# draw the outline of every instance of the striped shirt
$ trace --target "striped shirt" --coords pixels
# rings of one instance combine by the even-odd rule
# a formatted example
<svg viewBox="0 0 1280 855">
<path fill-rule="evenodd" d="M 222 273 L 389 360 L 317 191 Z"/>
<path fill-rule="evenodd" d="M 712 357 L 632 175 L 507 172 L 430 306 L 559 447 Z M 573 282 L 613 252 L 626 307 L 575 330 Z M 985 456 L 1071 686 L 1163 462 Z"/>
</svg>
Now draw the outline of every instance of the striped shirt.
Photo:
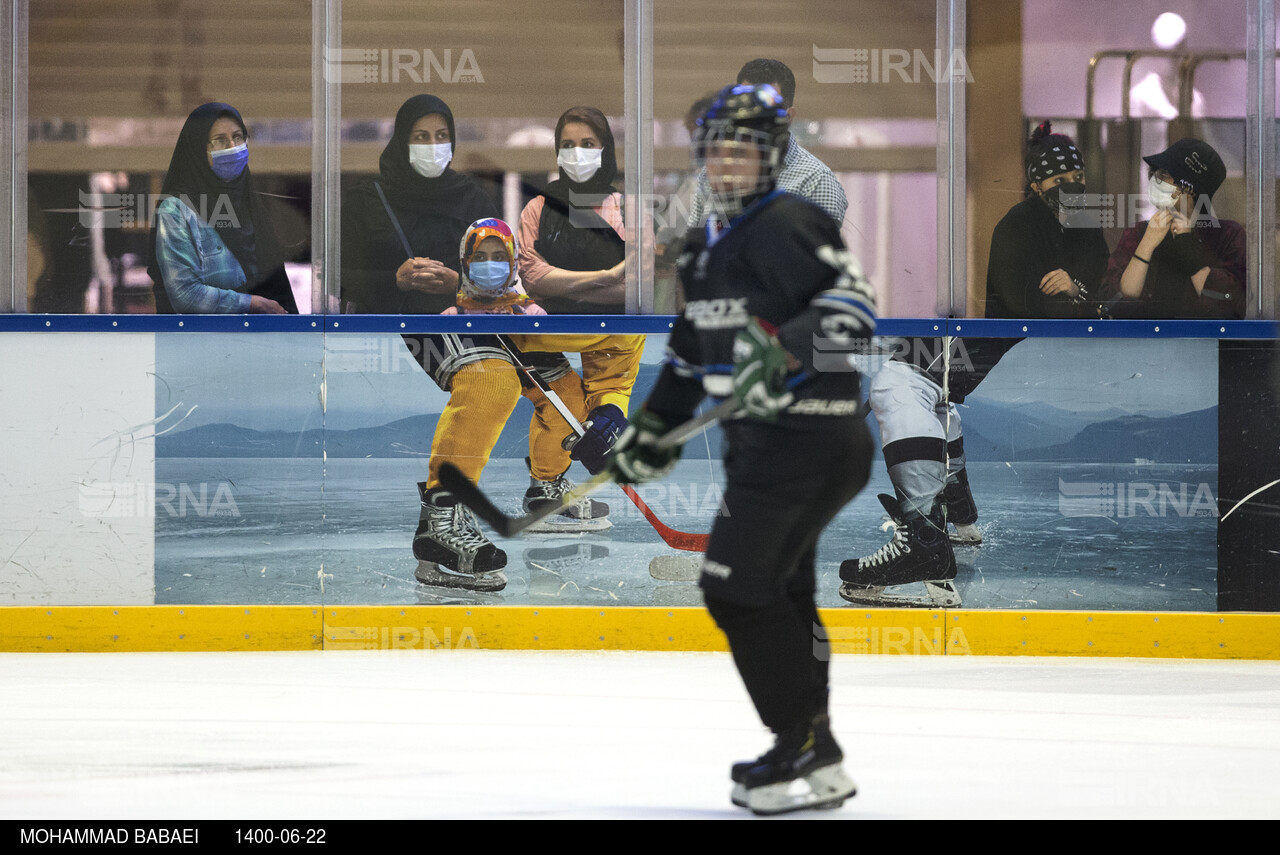
<svg viewBox="0 0 1280 855">
<path fill-rule="evenodd" d="M 848 204 L 845 192 L 831 169 L 796 141 L 794 135 L 790 135 L 782 166 L 777 179 L 778 188 L 810 200 L 828 213 L 839 226 L 843 223 Z M 707 217 L 706 202 L 710 192 L 704 170 L 699 173 L 697 192 L 693 200 L 688 220 L 688 226 L 699 226 Z"/>
</svg>

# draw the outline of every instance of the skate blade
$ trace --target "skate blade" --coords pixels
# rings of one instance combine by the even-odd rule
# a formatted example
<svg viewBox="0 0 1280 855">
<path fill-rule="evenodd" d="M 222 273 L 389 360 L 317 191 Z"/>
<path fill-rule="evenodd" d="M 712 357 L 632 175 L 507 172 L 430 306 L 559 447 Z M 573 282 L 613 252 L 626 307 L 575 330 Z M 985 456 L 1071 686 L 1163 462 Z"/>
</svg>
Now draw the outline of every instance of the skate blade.
<svg viewBox="0 0 1280 855">
<path fill-rule="evenodd" d="M 662 581 L 695 581 L 699 579 L 704 559 L 703 554 L 689 554 L 687 555 L 660 555 L 652 559 L 649 564 L 649 572 L 652 578 Z"/>
<path fill-rule="evenodd" d="M 768 816 L 803 810 L 832 810 L 841 807 L 846 800 L 856 795 L 857 787 L 844 771 L 841 765 L 837 763 L 817 770 L 802 779 L 764 786 L 745 791 L 747 806 L 755 815 Z"/>
<path fill-rule="evenodd" d="M 507 581 L 505 573 L 501 570 L 472 574 L 457 573 L 432 562 L 419 560 L 418 566 L 415 572 L 415 579 L 421 584 L 438 587 L 457 588 L 484 592 L 499 591 L 505 588 Z"/>
<path fill-rule="evenodd" d="M 589 520 L 577 519 L 560 516 L 552 516 L 538 522 L 524 529 L 524 533 L 546 533 L 571 534 L 602 531 L 610 528 L 614 525 L 608 518 L 604 517 Z"/>
<path fill-rule="evenodd" d="M 960 545 L 974 546 L 978 546 L 982 544 L 983 540 L 981 531 L 976 525 L 970 524 L 956 525 L 955 530 L 948 533 L 948 537 L 952 543 Z"/>
<path fill-rule="evenodd" d="M 866 606 L 923 608 L 958 608 L 961 604 L 961 599 L 953 583 L 949 580 L 923 582 L 926 595 L 922 597 L 899 594 L 884 594 L 885 586 L 860 586 L 845 582 L 840 586 L 839 595 L 848 602 Z"/>
</svg>

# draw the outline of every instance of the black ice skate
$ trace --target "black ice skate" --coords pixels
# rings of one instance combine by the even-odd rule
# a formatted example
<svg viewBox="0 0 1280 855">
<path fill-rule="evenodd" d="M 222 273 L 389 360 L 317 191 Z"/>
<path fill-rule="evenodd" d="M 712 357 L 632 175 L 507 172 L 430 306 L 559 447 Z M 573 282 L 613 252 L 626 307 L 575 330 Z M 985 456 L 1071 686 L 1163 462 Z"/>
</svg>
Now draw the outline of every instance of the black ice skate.
<svg viewBox="0 0 1280 855">
<path fill-rule="evenodd" d="M 972 495 L 966 469 L 962 468 L 956 474 L 949 477 L 944 488 L 941 498 L 946 508 L 947 522 L 954 526 L 954 531 L 949 531 L 951 542 L 962 545 L 977 546 L 982 544 L 982 534 L 976 524 L 978 517 L 978 511 Z"/>
<path fill-rule="evenodd" d="M 878 496 L 891 518 L 881 529 L 893 529 L 891 540 L 871 556 L 843 561 L 839 571 L 842 582 L 839 593 L 844 600 L 861 605 L 880 606 L 907 606 L 941 608 L 960 606 L 961 601 L 953 581 L 956 575 L 956 562 L 946 530 L 945 518 L 941 503 L 935 503 L 935 510 L 927 516 L 913 515 L 908 519 L 899 502 L 890 496 L 883 494 Z M 917 597 L 884 593 L 884 588 L 924 582 L 926 597 Z"/>
<path fill-rule="evenodd" d="M 856 794 L 856 786 L 842 768 L 843 754 L 831 733 L 827 716 L 819 715 L 809 724 L 778 736 L 774 747 L 755 760 L 736 763 L 731 769 L 731 778 L 735 784 L 731 799 L 735 805 L 747 807 L 759 815 L 772 815 L 807 809 L 835 809 Z"/>
<path fill-rule="evenodd" d="M 506 566 L 507 556 L 484 536 L 474 515 L 442 488 L 426 489 L 425 482 L 418 484 L 421 506 L 420 520 L 413 542 L 413 553 L 420 561 L 414 577 L 422 584 L 445 587 L 463 588 L 476 591 L 499 591 L 505 587 L 507 580 L 502 568 Z"/>
<path fill-rule="evenodd" d="M 584 499 L 528 527 L 525 531 L 537 533 L 568 533 L 601 531 L 612 527 L 612 522 L 607 518 L 610 510 L 607 504 L 588 498 Z M 576 484 L 565 477 L 563 472 L 552 481 L 543 481 L 531 476 L 530 485 L 523 499 L 524 513 L 532 513 L 549 504 L 557 506 L 561 503 L 564 495 L 575 488 Z M 526 458 L 527 465 L 531 462 Z"/>
</svg>

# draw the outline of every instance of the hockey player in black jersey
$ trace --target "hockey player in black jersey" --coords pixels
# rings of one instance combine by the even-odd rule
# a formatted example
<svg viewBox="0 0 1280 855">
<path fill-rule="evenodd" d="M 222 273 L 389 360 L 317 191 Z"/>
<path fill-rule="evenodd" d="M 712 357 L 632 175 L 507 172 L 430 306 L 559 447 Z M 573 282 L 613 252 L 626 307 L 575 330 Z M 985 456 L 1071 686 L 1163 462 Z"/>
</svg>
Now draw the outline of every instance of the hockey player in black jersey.
<svg viewBox="0 0 1280 855">
<path fill-rule="evenodd" d="M 678 264 L 687 306 L 671 332 L 669 359 L 643 408 L 634 414 L 609 463 L 618 481 L 633 485 L 666 476 L 674 467 L 681 451 L 656 448 L 655 439 L 690 417 L 705 395 L 736 398 L 740 416 L 726 423 L 724 512 L 715 520 L 699 581 L 709 612 L 728 639 L 736 665 L 762 722 L 777 735 L 772 750 L 732 767 L 733 802 L 761 814 L 837 806 L 855 793 L 827 719 L 828 654 L 815 602 L 815 549 L 821 531 L 868 481 L 872 449 L 869 430 L 858 413 L 860 376 L 851 369 L 823 371 L 814 354 L 864 346 L 875 329 L 874 292 L 843 245 L 836 223 L 814 204 L 774 188 L 788 126 L 780 95 L 770 85 L 741 85 L 723 88 L 695 132 L 695 157 L 706 170 L 712 189 L 712 213 L 704 228 L 692 229 Z"/>
</svg>

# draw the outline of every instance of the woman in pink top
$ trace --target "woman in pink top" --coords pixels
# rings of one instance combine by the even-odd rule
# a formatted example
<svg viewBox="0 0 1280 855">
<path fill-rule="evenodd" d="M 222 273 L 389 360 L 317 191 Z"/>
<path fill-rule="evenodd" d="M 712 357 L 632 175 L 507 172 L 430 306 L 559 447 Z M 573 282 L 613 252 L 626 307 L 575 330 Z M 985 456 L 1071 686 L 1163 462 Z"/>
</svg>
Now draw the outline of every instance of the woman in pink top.
<svg viewBox="0 0 1280 855">
<path fill-rule="evenodd" d="M 521 214 L 519 234 L 520 249 L 519 272 L 527 291 L 551 314 L 622 313 L 625 309 L 625 244 L 621 194 L 612 187 L 618 171 L 613 136 L 604 113 L 592 107 L 573 107 L 560 116 L 555 133 L 559 178 L 551 182 L 543 193 L 530 201 Z"/>
</svg>

